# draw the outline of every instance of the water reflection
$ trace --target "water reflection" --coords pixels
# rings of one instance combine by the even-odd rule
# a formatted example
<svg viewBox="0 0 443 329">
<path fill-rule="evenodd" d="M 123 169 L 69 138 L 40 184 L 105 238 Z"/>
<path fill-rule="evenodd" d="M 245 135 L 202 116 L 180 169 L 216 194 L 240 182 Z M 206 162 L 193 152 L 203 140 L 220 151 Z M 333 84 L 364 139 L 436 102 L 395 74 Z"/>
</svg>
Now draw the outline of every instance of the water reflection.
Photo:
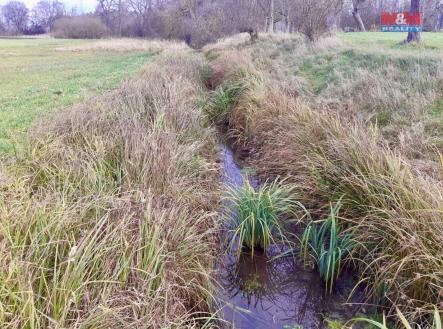
<svg viewBox="0 0 443 329">
<path fill-rule="evenodd" d="M 242 253 L 239 259 L 232 255 L 227 255 L 224 260 L 224 268 L 220 268 L 220 281 L 224 289 L 222 299 L 228 304 L 223 308 L 224 319 L 238 328 L 281 328 L 285 325 L 303 324 L 307 328 L 318 328 L 322 320 L 322 314 L 324 310 L 324 292 L 323 285 L 317 273 L 308 270 L 291 258 L 270 261 L 270 257 L 256 252 L 253 258 L 249 253 Z"/>
<path fill-rule="evenodd" d="M 253 328 L 257 329 L 292 328 L 296 325 L 301 325 L 305 328 L 322 328 L 325 317 L 348 319 L 356 313 L 356 308 L 351 308 L 343 305 L 349 292 L 353 286 L 351 280 L 341 280 L 337 283 L 337 287 L 332 295 L 327 294 L 323 284 L 317 272 L 303 266 L 300 260 L 290 257 L 274 259 L 280 252 L 279 247 L 275 245 L 268 249 L 267 254 L 255 251 L 254 258 L 245 250 L 238 258 L 236 254 L 228 254 L 217 264 L 218 278 L 222 288 L 218 295 L 222 309 L 222 318 L 228 323 L 230 328 L 245 329 Z M 224 171 L 223 181 L 226 185 L 237 186 L 243 183 L 242 171 L 236 163 L 233 152 L 225 146 L 222 151 Z M 224 207 L 230 207 L 226 203 Z M 253 185 L 258 186 L 253 181 Z"/>
</svg>

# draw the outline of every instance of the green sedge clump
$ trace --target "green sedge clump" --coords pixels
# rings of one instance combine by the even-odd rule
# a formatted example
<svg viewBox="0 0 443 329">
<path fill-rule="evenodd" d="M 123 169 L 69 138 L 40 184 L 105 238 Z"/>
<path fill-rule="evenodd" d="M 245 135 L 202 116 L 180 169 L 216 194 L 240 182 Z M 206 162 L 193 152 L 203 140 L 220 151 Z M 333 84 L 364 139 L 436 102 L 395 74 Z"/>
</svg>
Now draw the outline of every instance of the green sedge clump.
<svg viewBox="0 0 443 329">
<path fill-rule="evenodd" d="M 236 188 L 230 188 L 228 192 L 228 199 L 232 204 L 230 214 L 232 225 L 232 234 L 230 238 L 229 246 L 231 250 L 237 248 L 237 253 L 240 254 L 243 247 L 249 248 L 254 256 L 254 250 L 259 249 L 264 250 L 278 239 L 286 240 L 283 230 L 283 218 L 295 215 L 296 209 L 303 206 L 297 200 L 293 187 L 286 186 L 281 182 L 275 181 L 269 184 L 262 185 L 259 189 L 255 190 L 248 180 L 245 179 L 244 185 Z"/>
<path fill-rule="evenodd" d="M 302 239 L 302 254 L 305 261 L 310 257 L 318 267 L 320 275 L 326 283 L 327 288 L 331 292 L 335 281 L 338 277 L 343 266 L 343 261 L 353 248 L 355 244 L 351 233 L 342 230 L 338 219 L 338 215 L 341 205 L 341 200 L 334 206 L 331 205 L 330 214 L 326 219 L 319 222 L 311 222 L 305 229 Z"/>
</svg>

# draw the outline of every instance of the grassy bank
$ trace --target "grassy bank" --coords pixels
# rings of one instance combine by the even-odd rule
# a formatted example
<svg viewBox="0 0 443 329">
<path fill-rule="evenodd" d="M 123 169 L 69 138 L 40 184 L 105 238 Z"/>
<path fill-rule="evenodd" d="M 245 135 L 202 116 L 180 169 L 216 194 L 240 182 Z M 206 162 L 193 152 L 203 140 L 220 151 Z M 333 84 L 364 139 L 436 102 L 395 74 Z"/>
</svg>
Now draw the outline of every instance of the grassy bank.
<svg viewBox="0 0 443 329">
<path fill-rule="evenodd" d="M 373 35 L 384 39 L 379 49 L 372 49 L 367 34 L 332 36 L 310 45 L 297 35 L 262 36 L 256 44 L 247 44 L 247 34 L 207 46 L 201 54 L 180 43 L 155 41 L 107 40 L 97 42 L 40 40 L 35 41 L 43 59 L 26 68 L 28 79 L 20 78 L 20 60 L 13 64 L 14 56 L 33 57 L 33 50 L 13 43 L 9 51 L 2 49 L 13 86 L 3 94 L 17 90 L 17 99 L 4 101 L 11 111 L 2 111 L 10 132 L 23 130 L 33 122 L 16 153 L 3 154 L 0 170 L 0 328 L 197 328 L 215 326 L 212 290 L 213 264 L 218 252 L 219 173 L 215 125 L 222 129 L 261 178 L 276 182 L 255 190 L 249 185 L 232 190 L 228 198 L 241 216 L 233 220 L 237 235 L 251 250 L 264 248 L 273 242 L 273 230 L 285 238 L 283 219 L 297 219 L 310 230 L 304 235 L 302 246 L 307 263 L 313 259 L 331 290 L 339 266 L 330 271 L 334 256 L 358 273 L 369 301 L 395 319 L 397 306 L 409 321 L 431 326 L 436 308 L 443 311 L 443 251 L 441 127 L 443 57 L 438 37 L 430 47 L 404 49 L 384 35 Z M 14 81 L 19 80 L 28 88 L 56 82 L 50 88 L 31 97 Z M 60 82 L 44 74 L 49 64 L 60 70 Z M 335 247 L 329 258 L 318 257 L 333 239 Z M 117 85 L 128 72 L 138 71 L 137 76 Z M 83 60 L 82 72 L 75 71 Z M 141 63 L 152 56 L 141 70 Z M 116 85 L 116 90 L 101 94 Z"/>
<path fill-rule="evenodd" d="M 419 52 L 424 50 L 429 51 L 441 51 L 443 48 L 443 33 L 438 33 L 426 32 L 422 33 L 422 37 L 423 45 L 411 45 L 405 48 L 401 43 L 407 36 L 403 33 L 368 32 L 364 33 L 344 33 L 340 34 L 340 38 L 354 47 L 372 48 L 376 45 L 382 49 L 394 49 L 409 53 L 414 51 Z"/>
<path fill-rule="evenodd" d="M 6 39 L 0 40 L 1 73 L 0 78 L 0 152 L 11 151 L 11 138 L 15 138 L 16 132 L 23 132 L 36 119 L 46 117 L 55 110 L 71 105 L 94 95 L 101 94 L 116 87 L 123 79 L 127 78 L 137 71 L 152 55 L 152 51 L 142 48 L 124 52 L 117 49 L 97 48 L 90 49 L 96 42 L 81 40 L 57 40 L 46 38 L 40 39 Z M 83 49 L 90 51 L 79 51 Z"/>
<path fill-rule="evenodd" d="M 439 167 L 430 165 L 430 161 L 439 162 L 437 150 L 443 150 L 443 118 L 441 105 L 443 56 L 441 50 L 422 48 L 418 49 L 400 48 L 393 37 L 380 44 L 375 48 L 365 41 L 370 38 L 365 34 L 356 37 L 346 34 L 336 37 L 325 38 L 318 42 L 314 48 L 304 43 L 301 37 L 282 35 L 262 40 L 257 47 L 240 47 L 239 52 L 249 55 L 259 71 L 264 69 L 272 79 L 280 82 L 289 94 L 296 95 L 313 109 L 322 110 L 349 118 L 356 118 L 365 126 L 377 126 L 378 130 L 389 143 L 391 148 L 397 150 L 414 163 L 414 168 L 439 177 L 440 173 Z M 424 36 L 437 44 L 441 44 L 438 33 Z M 209 54 L 214 54 L 213 45 L 206 49 Z M 372 40 L 376 42 L 380 35 L 375 33 Z M 243 59 L 245 67 L 250 65 L 247 59 Z M 220 56 L 228 56 L 228 49 Z M 234 48 L 227 43 L 225 49 Z M 238 42 L 234 39 L 230 44 Z"/>
<path fill-rule="evenodd" d="M 364 43 L 355 48 L 342 38 L 330 37 L 308 45 L 298 36 L 278 35 L 264 37 L 254 45 L 242 44 L 235 38 L 204 48 L 213 68 L 213 92 L 205 112 L 208 120 L 222 126 L 243 154 L 249 153 L 248 161 L 263 178 L 285 177 L 301 196 L 300 200 L 308 207 L 314 219 L 325 218 L 331 205 L 341 203 L 338 224 L 357 244 L 346 258 L 358 272 L 369 302 L 382 306 L 385 311 L 395 316 L 397 306 L 410 321 L 431 326 L 435 306 L 443 311 L 443 240 L 441 165 L 438 152 L 441 147 L 442 129 L 429 131 L 426 127 L 441 124 L 441 113 L 434 106 L 441 96 L 441 74 L 443 55 L 439 52 L 410 53 L 402 49 L 369 49 Z"/>
<path fill-rule="evenodd" d="M 135 328 L 169 328 L 202 327 L 210 316 L 210 276 L 212 265 L 213 237 L 217 182 L 212 131 L 200 128 L 197 102 L 204 87 L 201 76 L 206 69 L 205 58 L 183 46 L 164 42 L 163 51 L 144 67 L 141 73 L 112 92 L 58 112 L 53 119 L 33 127 L 24 142 L 24 150 L 2 163 L 0 174 L 0 328 Z"/>
</svg>

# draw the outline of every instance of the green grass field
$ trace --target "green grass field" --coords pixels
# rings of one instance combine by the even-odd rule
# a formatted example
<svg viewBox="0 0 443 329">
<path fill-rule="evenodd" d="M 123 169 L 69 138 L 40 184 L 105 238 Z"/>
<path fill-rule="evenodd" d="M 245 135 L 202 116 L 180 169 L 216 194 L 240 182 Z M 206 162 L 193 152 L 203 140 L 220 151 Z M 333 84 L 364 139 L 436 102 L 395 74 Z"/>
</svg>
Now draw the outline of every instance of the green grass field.
<svg viewBox="0 0 443 329">
<path fill-rule="evenodd" d="M 114 88 L 124 79 L 135 73 L 147 60 L 152 54 L 140 51 L 130 52 L 94 51 L 77 52 L 56 50 L 60 47 L 85 44 L 92 41 L 76 40 L 59 40 L 46 38 L 44 39 L 0 39 L 0 153 L 11 151 L 12 147 L 12 141 L 19 133 L 24 131 L 35 119 L 44 117 L 54 110 L 59 109 L 80 101 L 92 95 L 99 94 Z"/>
<path fill-rule="evenodd" d="M 443 33 L 423 33 L 422 37 L 423 43 L 407 45 L 400 44 L 407 37 L 405 33 L 366 32 L 368 33 L 341 33 L 337 36 L 343 43 L 323 52 L 317 52 L 300 56 L 301 60 L 293 61 L 296 67 L 295 72 L 306 80 L 307 98 L 312 98 L 311 93 L 316 94 L 316 101 L 323 100 L 327 101 L 341 99 L 341 106 L 345 105 L 346 99 L 353 99 L 349 107 L 355 106 L 356 111 L 372 124 L 376 123 L 387 138 L 397 144 L 392 138 L 402 130 L 409 130 L 405 133 L 423 140 L 413 147 L 417 152 L 419 145 L 432 144 L 440 151 L 443 147 L 443 95 L 441 87 L 443 81 L 440 72 L 443 61 Z M 435 148 L 431 147 L 426 151 L 422 150 L 422 154 L 415 153 L 414 157 L 422 157 L 424 153 L 435 156 Z M 292 54 L 288 53 L 282 58 L 282 63 L 290 63 Z M 423 128 L 419 131 L 416 125 L 420 121 Z"/>
<path fill-rule="evenodd" d="M 366 32 L 364 33 L 340 33 L 340 37 L 352 46 L 376 49 L 378 48 L 389 49 L 397 49 L 406 51 L 410 51 L 415 48 L 418 50 L 443 50 L 443 33 L 426 32 L 422 33 L 422 38 L 423 44 L 419 46 L 415 45 L 405 47 L 400 43 L 406 39 L 406 33 L 395 33 L 373 32 Z"/>
</svg>

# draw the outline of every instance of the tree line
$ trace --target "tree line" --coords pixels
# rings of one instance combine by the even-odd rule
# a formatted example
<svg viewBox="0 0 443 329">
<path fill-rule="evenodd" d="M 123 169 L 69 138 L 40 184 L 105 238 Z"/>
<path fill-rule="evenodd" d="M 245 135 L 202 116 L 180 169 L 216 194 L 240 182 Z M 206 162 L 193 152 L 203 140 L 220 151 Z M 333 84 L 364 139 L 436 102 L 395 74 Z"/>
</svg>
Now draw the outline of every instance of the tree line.
<svg viewBox="0 0 443 329">
<path fill-rule="evenodd" d="M 381 11 L 409 11 L 418 5 L 419 11 L 423 13 L 425 31 L 436 31 L 443 28 L 443 0 L 429 0 L 425 1 L 415 0 L 98 0 L 95 11 L 86 15 L 90 19 L 95 19 L 94 27 L 98 28 L 97 20 L 100 21 L 102 33 L 115 36 L 140 37 L 154 37 L 183 39 L 192 44 L 198 46 L 232 33 L 261 31 L 274 32 L 302 32 L 310 39 L 314 40 L 327 30 L 335 28 L 352 31 L 378 30 Z M 77 16 L 75 11 L 68 12 L 62 1 L 40 0 L 31 10 L 21 1 L 10 1 L 1 8 L 0 33 L 5 34 L 24 33 L 31 34 L 52 32 L 56 25 L 56 21 L 64 18 L 64 24 L 75 24 L 68 19 Z"/>
</svg>

